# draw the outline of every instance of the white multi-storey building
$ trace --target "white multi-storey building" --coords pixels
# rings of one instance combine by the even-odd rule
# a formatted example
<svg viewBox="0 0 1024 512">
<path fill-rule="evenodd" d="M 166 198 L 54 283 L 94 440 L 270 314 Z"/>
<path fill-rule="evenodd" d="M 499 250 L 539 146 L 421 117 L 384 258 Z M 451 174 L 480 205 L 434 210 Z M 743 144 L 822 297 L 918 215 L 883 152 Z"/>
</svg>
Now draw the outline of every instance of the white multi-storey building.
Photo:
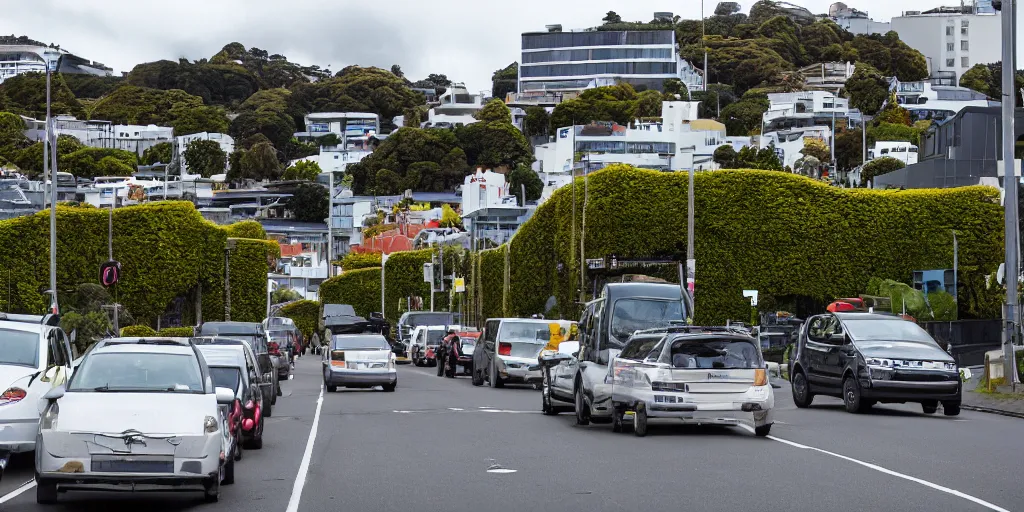
<svg viewBox="0 0 1024 512">
<path fill-rule="evenodd" d="M 145 150 L 162 142 L 170 142 L 174 139 L 173 128 L 153 125 L 116 125 L 106 121 L 79 120 L 72 116 L 61 115 L 53 119 L 54 129 L 57 135 L 71 135 L 88 147 L 126 150 L 141 155 Z M 26 127 L 25 136 L 36 142 L 45 138 L 45 121 L 23 117 Z"/>
<path fill-rule="evenodd" d="M 892 29 L 898 33 L 902 41 L 925 55 L 931 75 L 951 74 L 958 81 L 961 75 L 976 64 L 988 64 L 1001 61 L 1001 51 L 1002 33 L 1000 16 L 993 14 L 990 6 L 979 2 L 963 7 L 942 7 L 926 11 L 905 11 L 902 16 L 892 18 Z"/>
<path fill-rule="evenodd" d="M 963 109 L 970 106 L 988 107 L 999 106 L 1000 102 L 990 101 L 984 94 L 965 87 L 945 86 L 938 86 L 926 81 L 912 82 L 900 82 L 893 79 L 898 103 L 910 112 L 912 121 L 923 120 L 941 120 L 954 116 Z"/>
<path fill-rule="evenodd" d="M 354 196 L 350 190 L 342 190 L 336 186 L 336 190 L 331 192 L 330 219 L 329 217 L 333 250 L 332 254 L 334 258 L 338 259 L 348 253 L 352 246 L 363 244 L 363 219 L 374 211 L 375 198 L 370 196 Z"/>
<path fill-rule="evenodd" d="M 327 112 L 323 113 L 312 113 L 305 116 L 306 131 L 295 133 L 296 138 L 303 140 L 315 140 L 328 134 L 337 135 L 342 142 L 337 145 L 321 146 L 319 155 L 300 159 L 316 162 L 324 172 L 344 172 L 348 165 L 360 161 L 372 152 L 372 140 L 381 138 L 379 115 L 372 113 L 346 112 Z"/>
<path fill-rule="evenodd" d="M 449 88 L 439 99 L 440 103 L 429 110 L 427 120 L 421 123 L 421 127 L 444 128 L 453 128 L 457 126 L 476 123 L 475 114 L 484 108 L 484 94 L 471 94 L 464 84 L 458 83 Z"/>
<path fill-rule="evenodd" d="M 536 91 L 568 91 L 585 89 L 594 79 L 607 78 L 629 83 L 639 88 L 662 90 L 665 80 L 675 78 L 682 80 L 690 90 L 699 90 L 703 85 L 703 73 L 678 56 L 678 44 L 673 30 L 625 31 L 586 30 L 563 32 L 560 25 L 550 25 L 547 32 L 522 33 L 522 54 L 519 68 L 518 93 Z"/>
<path fill-rule="evenodd" d="M 875 21 L 869 17 L 867 12 L 857 10 L 849 7 L 844 2 L 836 2 L 831 5 L 829 9 L 828 17 L 842 28 L 856 35 L 863 35 L 878 34 L 883 35 L 891 30 L 891 23 L 887 22 L 879 22 Z"/>
<path fill-rule="evenodd" d="M 832 145 L 834 132 L 843 129 L 860 127 L 864 120 L 858 110 L 849 108 L 849 100 L 826 91 L 800 91 L 802 92 L 768 94 L 769 108 L 763 115 L 762 124 L 763 137 L 759 138 L 758 144 L 761 148 L 773 143 L 783 166 L 793 167 L 796 161 L 801 158 L 805 139 L 818 139 L 828 145 Z"/>
<path fill-rule="evenodd" d="M 112 70 L 102 64 L 89 61 L 71 54 L 66 51 L 30 42 L 23 44 L 18 43 L 18 39 L 0 38 L 0 84 L 7 79 L 24 73 L 35 72 L 45 72 L 49 61 L 54 65 L 60 59 L 60 73 L 70 73 L 89 74 L 99 76 L 112 76 Z"/>
</svg>

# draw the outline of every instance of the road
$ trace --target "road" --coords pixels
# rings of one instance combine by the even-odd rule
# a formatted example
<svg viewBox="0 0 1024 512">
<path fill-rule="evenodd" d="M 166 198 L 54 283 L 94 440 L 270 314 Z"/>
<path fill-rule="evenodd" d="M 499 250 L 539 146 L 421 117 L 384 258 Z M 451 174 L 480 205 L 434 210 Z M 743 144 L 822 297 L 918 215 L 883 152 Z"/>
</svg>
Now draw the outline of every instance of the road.
<svg viewBox="0 0 1024 512">
<path fill-rule="evenodd" d="M 769 439 L 757 438 L 743 429 L 686 427 L 672 424 L 653 425 L 647 438 L 612 433 L 609 425 L 575 426 L 572 415 L 548 417 L 539 414 L 540 394 L 529 388 L 473 388 L 468 378 L 442 379 L 429 368 L 400 367 L 398 391 L 321 391 L 318 360 L 307 356 L 300 359 L 294 379 L 287 382 L 267 426 L 264 449 L 247 452 L 237 467 L 236 485 L 222 487 L 221 502 L 207 506 L 196 495 L 63 494 L 55 507 L 36 506 L 30 457 L 16 459 L 0 486 L 0 511 L 107 511 L 110 506 L 143 507 L 149 512 L 189 510 L 265 512 L 472 510 L 495 511 L 552 510 L 621 511 L 626 509 L 727 511 L 772 509 L 845 511 L 850 510 L 951 511 L 1024 510 L 1024 421 L 965 410 L 958 418 L 924 415 L 914 406 L 881 406 L 864 416 L 846 414 L 839 400 L 817 398 L 812 409 L 796 410 L 786 388 L 776 390 L 777 422 Z M 316 433 L 305 465 L 304 457 L 316 419 Z"/>
</svg>

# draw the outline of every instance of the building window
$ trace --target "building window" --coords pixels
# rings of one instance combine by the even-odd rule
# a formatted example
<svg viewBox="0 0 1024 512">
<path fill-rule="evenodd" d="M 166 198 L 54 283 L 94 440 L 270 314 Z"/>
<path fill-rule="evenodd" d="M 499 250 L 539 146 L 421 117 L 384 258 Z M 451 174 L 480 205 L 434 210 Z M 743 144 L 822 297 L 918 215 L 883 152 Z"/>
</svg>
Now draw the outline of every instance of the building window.
<svg viewBox="0 0 1024 512">
<path fill-rule="evenodd" d="M 953 52 L 954 50 L 954 43 L 950 42 L 948 42 L 947 45 L 947 51 L 949 52 Z"/>
<path fill-rule="evenodd" d="M 961 59 L 961 67 L 964 68 L 968 68 L 969 66 L 969 57 L 965 56 L 964 55 Z"/>
<path fill-rule="evenodd" d="M 962 20 L 961 21 L 961 27 L 968 27 L 969 25 L 969 20 L 965 19 L 964 19 Z"/>
<path fill-rule="evenodd" d="M 947 58 L 949 59 L 946 59 L 946 67 L 955 67 L 955 59 L 951 58 Z"/>
<path fill-rule="evenodd" d="M 968 35 L 968 28 L 966 27 L 962 27 L 961 30 L 961 35 L 965 35 L 964 36 Z"/>
<path fill-rule="evenodd" d="M 954 34 L 954 27 L 952 26 L 947 26 L 946 29 L 946 35 L 949 36 L 953 36 Z"/>
<path fill-rule="evenodd" d="M 961 40 L 961 50 L 964 51 L 968 51 L 969 49 L 969 42 L 966 40 Z"/>
</svg>

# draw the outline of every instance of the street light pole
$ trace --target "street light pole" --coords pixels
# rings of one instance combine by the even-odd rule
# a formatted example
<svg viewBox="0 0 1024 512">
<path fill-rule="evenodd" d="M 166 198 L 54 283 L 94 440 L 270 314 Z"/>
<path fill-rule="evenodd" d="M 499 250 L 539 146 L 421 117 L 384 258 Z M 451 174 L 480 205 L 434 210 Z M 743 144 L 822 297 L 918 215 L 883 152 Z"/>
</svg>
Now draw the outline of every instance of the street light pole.
<svg viewBox="0 0 1024 512">
<path fill-rule="evenodd" d="M 1014 342 L 1016 338 L 1018 319 L 1018 282 L 1019 278 L 1018 257 L 1019 232 L 1018 219 L 1018 186 L 1019 180 L 1016 175 L 1014 118 L 1016 98 L 1015 87 L 1015 40 L 1014 36 L 1016 0 L 1004 0 L 1001 7 L 1002 27 L 1002 63 L 1002 144 L 1005 198 L 1004 202 L 1006 301 L 1004 308 L 1004 330 L 1003 343 L 1004 375 L 1007 381 L 1015 388 L 1017 379 L 1014 361 Z"/>
<path fill-rule="evenodd" d="M 704 4 L 704 0 L 701 0 L 701 5 L 702 37 L 701 41 L 704 54 L 704 72 L 703 89 L 706 93 L 709 78 L 708 67 L 708 55 L 704 40 L 706 34 L 705 27 Z"/>
<path fill-rule="evenodd" d="M 687 229 L 687 271 L 685 275 L 681 277 L 681 284 L 684 288 L 684 291 L 688 289 L 687 282 L 689 275 L 691 265 L 693 268 L 695 282 L 695 266 L 694 243 L 695 215 L 695 207 L 694 203 L 695 199 L 694 186 L 694 172 L 692 164 L 689 169 L 688 174 Z M 695 314 L 692 310 L 689 315 L 695 319 Z M 693 309 L 695 309 L 695 300 Z"/>
<path fill-rule="evenodd" d="M 44 168 L 48 166 L 51 159 L 47 152 L 48 148 L 52 155 L 52 166 L 50 190 L 50 287 L 52 295 L 51 313 L 55 314 L 59 313 L 57 289 L 56 248 L 56 217 L 57 195 L 57 168 L 56 147 L 51 116 L 51 78 L 54 67 L 59 67 L 59 58 L 54 66 L 47 58 L 46 85 L 46 141 L 44 145 Z M 47 169 L 44 169 L 44 176 Z"/>
</svg>

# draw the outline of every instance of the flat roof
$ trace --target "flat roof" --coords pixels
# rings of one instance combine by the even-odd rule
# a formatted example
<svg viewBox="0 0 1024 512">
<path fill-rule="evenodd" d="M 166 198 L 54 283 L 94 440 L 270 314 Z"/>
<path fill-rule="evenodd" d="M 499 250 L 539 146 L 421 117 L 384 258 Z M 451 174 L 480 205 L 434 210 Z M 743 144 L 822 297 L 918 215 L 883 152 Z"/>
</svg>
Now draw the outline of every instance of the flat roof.
<svg viewBox="0 0 1024 512">
<path fill-rule="evenodd" d="M 351 118 L 374 119 L 379 119 L 378 115 L 374 113 L 358 112 L 322 112 L 318 113 L 311 113 L 306 115 L 307 118 L 312 119 L 330 119 Z"/>
</svg>

